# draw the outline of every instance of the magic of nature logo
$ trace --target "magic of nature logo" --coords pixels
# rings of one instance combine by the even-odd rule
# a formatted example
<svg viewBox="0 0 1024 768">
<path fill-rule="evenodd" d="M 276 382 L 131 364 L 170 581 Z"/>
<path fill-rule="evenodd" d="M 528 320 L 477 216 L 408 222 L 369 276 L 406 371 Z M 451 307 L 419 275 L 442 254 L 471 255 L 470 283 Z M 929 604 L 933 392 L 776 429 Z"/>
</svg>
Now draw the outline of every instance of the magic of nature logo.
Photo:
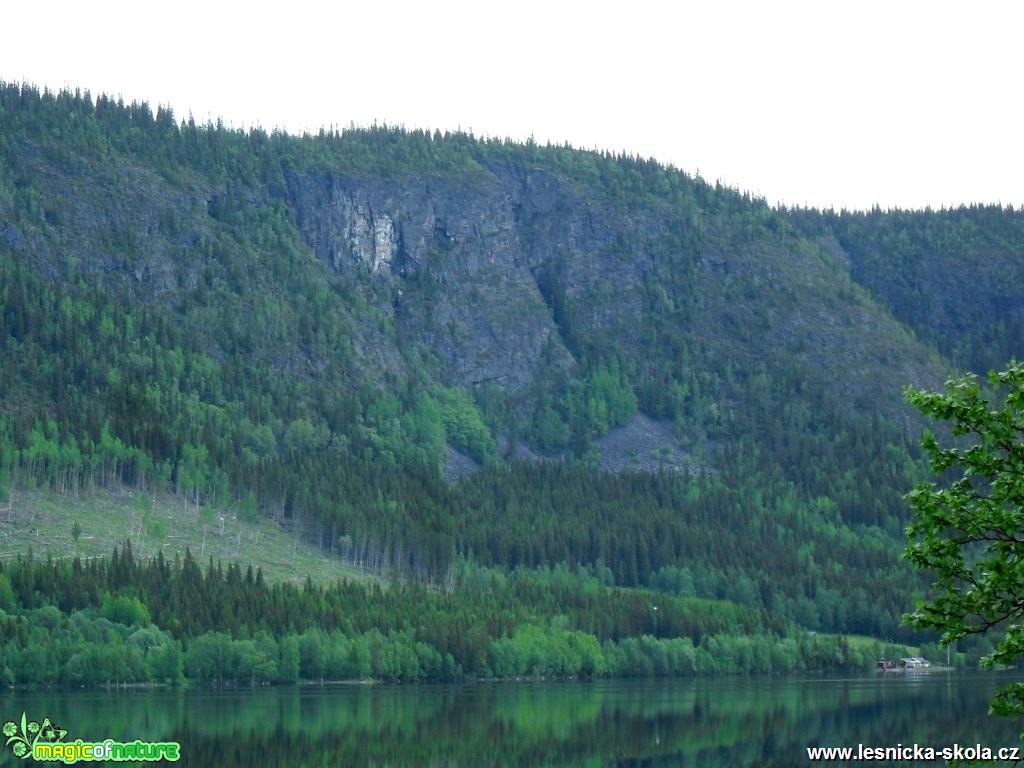
<svg viewBox="0 0 1024 768">
<path fill-rule="evenodd" d="M 181 745 L 177 742 L 149 742 L 138 740 L 123 743 L 109 738 L 98 742 L 85 741 L 79 738 L 72 741 L 65 741 L 68 731 L 54 723 L 47 716 L 40 722 L 34 720 L 28 721 L 24 711 L 19 722 L 7 721 L 2 727 L 2 733 L 6 740 L 6 745 L 17 758 L 24 759 L 32 758 L 37 761 L 71 764 L 78 762 L 105 761 L 179 761 Z"/>
</svg>

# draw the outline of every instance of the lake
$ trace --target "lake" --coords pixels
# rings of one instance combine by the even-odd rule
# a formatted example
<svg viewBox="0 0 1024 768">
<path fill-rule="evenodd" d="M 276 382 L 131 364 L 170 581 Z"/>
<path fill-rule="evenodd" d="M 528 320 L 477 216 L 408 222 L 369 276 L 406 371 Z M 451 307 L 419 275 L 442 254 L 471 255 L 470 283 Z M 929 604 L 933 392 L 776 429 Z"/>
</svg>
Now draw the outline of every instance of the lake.
<svg viewBox="0 0 1024 768">
<path fill-rule="evenodd" d="M 843 677 L 727 678 L 686 680 L 390 686 L 334 685 L 223 691 L 9 692 L 1 696 L 3 720 L 19 720 L 23 709 L 30 720 L 48 718 L 69 731 L 65 740 L 180 741 L 183 765 L 194 766 L 741 766 L 808 766 L 806 746 L 892 746 L 903 744 L 1012 746 L 1024 724 L 987 716 L 988 703 L 999 685 L 1023 679 L 1019 674 L 933 673 L 929 674 Z"/>
</svg>

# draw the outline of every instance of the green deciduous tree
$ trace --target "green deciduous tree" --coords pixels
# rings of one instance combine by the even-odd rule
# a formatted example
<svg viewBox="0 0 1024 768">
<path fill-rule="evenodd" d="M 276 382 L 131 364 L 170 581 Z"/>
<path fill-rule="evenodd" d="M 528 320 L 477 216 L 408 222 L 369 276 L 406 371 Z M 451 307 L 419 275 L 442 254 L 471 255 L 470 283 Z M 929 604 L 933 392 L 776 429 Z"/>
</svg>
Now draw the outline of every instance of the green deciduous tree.
<svg viewBox="0 0 1024 768">
<path fill-rule="evenodd" d="M 1009 664 L 1024 655 L 1024 366 L 1014 362 L 1003 372 L 989 374 L 990 391 L 985 391 L 975 376 L 970 375 L 947 382 L 945 393 L 908 390 L 907 400 L 926 415 L 951 424 L 951 436 L 944 448 L 932 432 L 926 432 L 922 444 L 940 481 L 917 485 L 906 497 L 914 512 L 905 555 L 912 563 L 935 574 L 932 596 L 906 618 L 915 627 L 941 631 L 943 643 L 952 643 L 967 636 L 1001 629 L 1003 634 L 983 663 L 988 665 Z M 999 692 L 992 709 L 999 714 L 1024 713 L 1024 684 L 1016 684 Z"/>
</svg>

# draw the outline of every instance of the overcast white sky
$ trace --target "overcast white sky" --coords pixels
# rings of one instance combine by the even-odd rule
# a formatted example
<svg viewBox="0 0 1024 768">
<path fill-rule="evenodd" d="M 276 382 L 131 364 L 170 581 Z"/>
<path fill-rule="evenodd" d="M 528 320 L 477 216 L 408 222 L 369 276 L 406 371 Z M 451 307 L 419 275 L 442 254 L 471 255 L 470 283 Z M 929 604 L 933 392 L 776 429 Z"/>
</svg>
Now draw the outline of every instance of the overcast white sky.
<svg viewBox="0 0 1024 768">
<path fill-rule="evenodd" d="M 1024 2 L 850 1 L 657 3 L 633 0 L 612 6 L 597 2 L 405 2 L 314 3 L 301 0 L 275 4 L 178 1 L 171 3 L 13 1 L 1 10 L 0 79 L 58 87 L 68 85 L 173 107 L 178 117 L 221 118 L 233 126 L 279 127 L 294 132 L 378 121 L 415 127 L 472 129 L 475 134 L 561 142 L 646 155 L 779 202 L 841 207 L 936 207 L 969 201 L 1024 205 Z"/>
</svg>

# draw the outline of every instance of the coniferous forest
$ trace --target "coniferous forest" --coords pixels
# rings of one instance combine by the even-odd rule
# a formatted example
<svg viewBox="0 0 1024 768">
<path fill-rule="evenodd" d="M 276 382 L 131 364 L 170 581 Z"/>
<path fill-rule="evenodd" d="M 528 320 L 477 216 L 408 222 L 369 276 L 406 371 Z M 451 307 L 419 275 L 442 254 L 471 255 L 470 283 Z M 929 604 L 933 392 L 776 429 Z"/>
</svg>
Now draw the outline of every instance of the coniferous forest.
<svg viewBox="0 0 1024 768">
<path fill-rule="evenodd" d="M 918 447 L 924 422 L 902 402 L 904 386 L 935 387 L 955 372 L 988 370 L 1021 353 L 1024 322 L 1024 212 L 996 206 L 913 212 L 789 210 L 640 157 L 382 127 L 296 136 L 197 123 L 142 104 L 0 82 L 0 504 L 14 491 L 35 489 L 69 498 L 122 486 L 176 496 L 186 505 L 269 519 L 369 576 L 367 582 L 268 584 L 257 564 L 135 557 L 127 541 L 102 561 L 20 554 L 0 567 L 0 683 L 212 682 L 371 677 L 404 680 L 486 677 L 698 674 L 865 666 L 886 650 L 861 636 L 916 646 L 935 641 L 900 624 L 928 583 L 900 558 L 908 516 L 901 496 L 929 472 Z"/>
</svg>

